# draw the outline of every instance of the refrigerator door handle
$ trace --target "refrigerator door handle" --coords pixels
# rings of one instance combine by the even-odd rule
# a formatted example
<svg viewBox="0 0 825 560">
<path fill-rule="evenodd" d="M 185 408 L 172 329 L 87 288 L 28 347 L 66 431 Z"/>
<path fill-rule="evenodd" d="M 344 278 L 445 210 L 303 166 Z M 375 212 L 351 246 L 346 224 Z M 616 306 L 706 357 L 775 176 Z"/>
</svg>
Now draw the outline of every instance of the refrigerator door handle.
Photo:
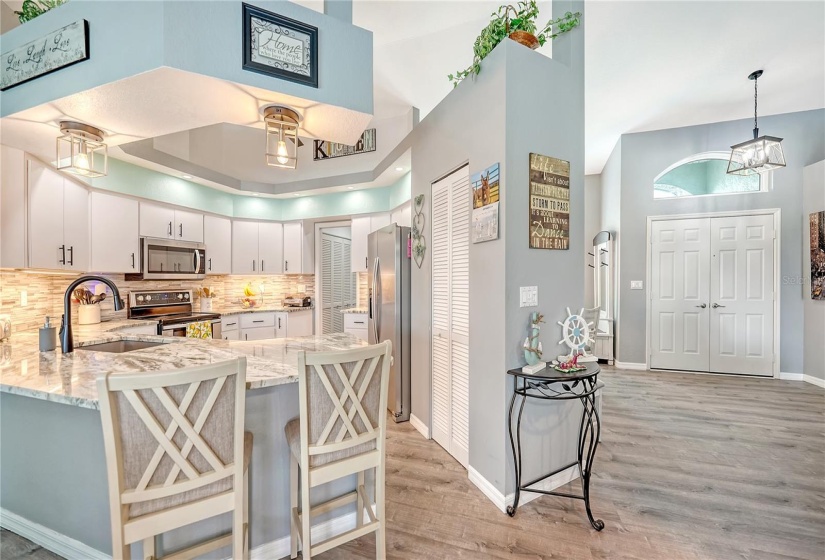
<svg viewBox="0 0 825 560">
<path fill-rule="evenodd" d="M 382 297 L 382 290 L 380 286 L 381 279 L 380 272 L 380 261 L 378 257 L 376 257 L 374 263 L 373 295 L 374 299 L 373 314 L 373 326 L 376 344 L 380 343 L 380 325 Z"/>
</svg>

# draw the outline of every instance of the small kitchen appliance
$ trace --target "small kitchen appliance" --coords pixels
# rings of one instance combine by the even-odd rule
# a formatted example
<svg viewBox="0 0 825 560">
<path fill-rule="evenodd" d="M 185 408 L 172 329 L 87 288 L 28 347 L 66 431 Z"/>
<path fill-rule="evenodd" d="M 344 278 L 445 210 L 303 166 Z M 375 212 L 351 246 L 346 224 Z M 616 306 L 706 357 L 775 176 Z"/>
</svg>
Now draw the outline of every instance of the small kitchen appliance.
<svg viewBox="0 0 825 560">
<path fill-rule="evenodd" d="M 282 304 L 286 307 L 312 307 L 312 298 L 302 293 L 298 293 L 296 294 L 288 294 L 284 299 Z"/>
<path fill-rule="evenodd" d="M 196 322 L 209 321 L 212 325 L 212 338 L 221 338 L 221 327 L 220 314 L 216 313 L 193 312 L 193 292 L 189 290 L 149 290 L 132 292 L 129 295 L 128 319 L 158 321 L 157 334 L 167 336 L 186 337 L 187 324 Z"/>
</svg>

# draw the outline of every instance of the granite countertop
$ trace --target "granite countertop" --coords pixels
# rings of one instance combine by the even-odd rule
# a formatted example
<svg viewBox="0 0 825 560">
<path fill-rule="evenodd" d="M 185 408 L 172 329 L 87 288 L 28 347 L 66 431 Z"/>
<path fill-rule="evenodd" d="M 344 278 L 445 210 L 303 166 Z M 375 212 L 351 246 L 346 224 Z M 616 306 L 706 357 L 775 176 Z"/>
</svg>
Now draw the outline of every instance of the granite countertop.
<svg viewBox="0 0 825 560">
<path fill-rule="evenodd" d="M 341 313 L 348 314 L 368 314 L 368 307 L 359 307 L 355 306 L 357 307 L 352 307 L 341 309 Z"/>
<path fill-rule="evenodd" d="M 72 327 L 73 331 L 73 336 L 95 336 L 109 332 L 114 332 L 125 329 L 137 327 L 154 326 L 158 325 L 156 321 L 133 319 L 113 319 L 92 325 L 81 325 L 74 323 Z M 57 326 L 59 330 L 59 320 Z"/>
<path fill-rule="evenodd" d="M 55 351 L 39 352 L 37 329 L 15 333 L 8 343 L 0 343 L 0 391 L 8 393 L 93 409 L 99 408 L 95 381 L 101 374 L 112 373 L 167 370 L 207 364 L 243 356 L 247 356 L 247 389 L 253 389 L 298 382 L 297 355 L 299 351 L 325 351 L 349 349 L 366 345 L 364 341 L 347 333 L 254 341 L 205 340 L 130 334 L 119 334 L 116 330 L 136 325 L 146 325 L 147 321 L 113 321 L 74 329 L 75 351 L 69 354 L 61 354 L 59 347 Z M 119 354 L 106 352 L 83 350 L 83 346 L 117 340 L 135 340 L 167 343 L 163 345 Z"/>
<path fill-rule="evenodd" d="M 266 306 L 268 307 L 243 309 L 221 309 L 215 308 L 212 312 L 219 313 L 223 316 L 254 313 L 277 312 L 287 312 L 287 313 L 303 311 L 310 311 L 314 309 L 314 306 L 306 307 L 295 307 L 273 306 Z"/>
</svg>

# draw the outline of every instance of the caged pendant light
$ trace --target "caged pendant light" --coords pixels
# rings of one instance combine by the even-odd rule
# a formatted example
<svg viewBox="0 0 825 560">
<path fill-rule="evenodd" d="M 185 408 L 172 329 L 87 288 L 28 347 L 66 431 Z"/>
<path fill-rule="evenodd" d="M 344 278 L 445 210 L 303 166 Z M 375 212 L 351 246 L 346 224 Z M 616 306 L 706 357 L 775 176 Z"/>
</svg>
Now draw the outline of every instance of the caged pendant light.
<svg viewBox="0 0 825 560">
<path fill-rule="evenodd" d="M 103 141 L 104 134 L 102 130 L 90 125 L 73 121 L 60 121 L 61 136 L 57 137 L 56 144 L 56 153 L 57 169 L 67 171 L 80 176 L 91 178 L 101 177 L 107 175 L 108 169 L 108 147 Z"/>
<path fill-rule="evenodd" d="M 266 141 L 266 162 L 270 166 L 292 169 L 297 168 L 298 148 L 303 144 L 298 137 L 298 125 L 300 118 L 299 114 L 295 111 L 286 107 L 272 105 L 264 108 L 263 113 L 265 123 Z"/>
<path fill-rule="evenodd" d="M 781 167 L 785 167 L 786 163 L 781 143 L 783 139 L 771 136 L 760 136 L 757 121 L 757 80 L 763 73 L 762 69 L 749 74 L 748 79 L 754 80 L 754 120 L 753 139 L 731 146 L 731 154 L 727 171 L 728 174 L 745 175 L 751 175 L 757 173 L 763 173 Z"/>
</svg>

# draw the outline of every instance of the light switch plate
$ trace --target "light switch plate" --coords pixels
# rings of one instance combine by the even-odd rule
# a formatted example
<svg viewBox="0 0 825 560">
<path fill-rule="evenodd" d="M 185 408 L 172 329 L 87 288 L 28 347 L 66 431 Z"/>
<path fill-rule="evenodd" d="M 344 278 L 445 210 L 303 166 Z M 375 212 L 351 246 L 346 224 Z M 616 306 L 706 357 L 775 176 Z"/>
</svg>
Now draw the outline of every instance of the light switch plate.
<svg viewBox="0 0 825 560">
<path fill-rule="evenodd" d="M 537 286 L 528 286 L 526 287 L 520 287 L 520 307 L 527 307 L 538 306 L 538 290 Z"/>
<path fill-rule="evenodd" d="M 631 281 L 630 284 L 631 290 L 643 290 L 644 288 L 644 282 L 640 280 L 634 280 L 636 281 Z"/>
</svg>

